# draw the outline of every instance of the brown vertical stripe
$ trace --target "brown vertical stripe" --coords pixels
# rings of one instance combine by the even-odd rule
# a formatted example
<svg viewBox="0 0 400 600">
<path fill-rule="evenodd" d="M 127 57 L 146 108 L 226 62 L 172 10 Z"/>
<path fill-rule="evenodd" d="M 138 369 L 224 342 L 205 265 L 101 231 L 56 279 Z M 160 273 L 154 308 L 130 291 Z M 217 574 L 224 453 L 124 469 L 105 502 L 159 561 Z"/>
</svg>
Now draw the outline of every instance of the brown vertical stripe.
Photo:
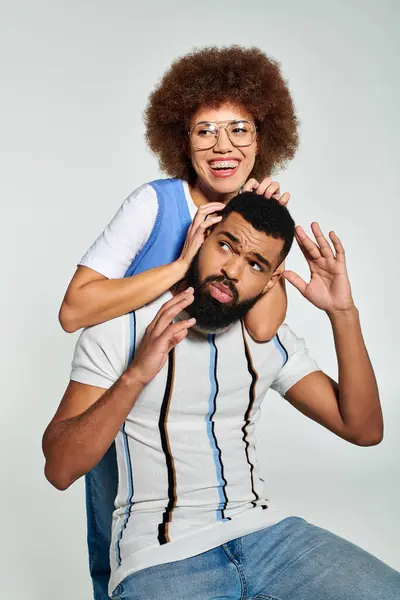
<svg viewBox="0 0 400 600">
<path fill-rule="evenodd" d="M 161 439 L 162 448 L 165 456 L 168 476 L 168 503 L 163 515 L 162 523 L 158 527 L 158 539 L 160 544 L 164 544 L 169 542 L 168 525 L 171 521 L 173 509 L 176 507 L 176 474 L 174 465 L 174 461 L 171 450 L 168 435 L 167 426 L 168 414 L 173 390 L 175 362 L 175 349 L 172 349 L 168 356 L 168 370 L 166 387 L 160 413 L 159 424 L 159 428 Z"/>
<path fill-rule="evenodd" d="M 245 443 L 245 448 L 247 461 L 250 467 L 251 484 L 252 492 L 256 500 L 260 499 L 254 488 L 254 466 L 250 461 L 248 452 L 249 444 L 247 437 L 247 428 L 250 422 L 250 416 L 255 400 L 255 389 L 258 378 L 258 375 L 254 367 L 249 348 L 247 343 L 243 321 L 241 321 L 242 333 L 244 343 L 245 353 L 247 361 L 248 370 L 252 378 L 252 380 L 249 389 L 249 403 L 244 418 L 245 422 L 242 428 L 243 436 L 243 440 Z M 253 506 L 256 506 L 256 502 L 252 501 Z"/>
</svg>

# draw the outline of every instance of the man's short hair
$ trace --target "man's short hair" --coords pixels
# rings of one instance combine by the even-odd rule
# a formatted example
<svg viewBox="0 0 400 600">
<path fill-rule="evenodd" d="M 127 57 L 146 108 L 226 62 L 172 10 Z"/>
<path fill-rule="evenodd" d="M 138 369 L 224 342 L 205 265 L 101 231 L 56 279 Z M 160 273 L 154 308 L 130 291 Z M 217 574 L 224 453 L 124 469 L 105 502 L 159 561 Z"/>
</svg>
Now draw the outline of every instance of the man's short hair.
<svg viewBox="0 0 400 600">
<path fill-rule="evenodd" d="M 280 255 L 278 265 L 284 260 L 289 252 L 292 245 L 295 233 L 295 223 L 286 207 L 281 205 L 276 199 L 268 199 L 261 195 L 254 192 L 243 192 L 232 199 L 221 213 L 224 221 L 233 211 L 239 214 L 258 231 L 264 232 L 265 234 L 274 238 L 283 240 L 284 245 Z"/>
</svg>

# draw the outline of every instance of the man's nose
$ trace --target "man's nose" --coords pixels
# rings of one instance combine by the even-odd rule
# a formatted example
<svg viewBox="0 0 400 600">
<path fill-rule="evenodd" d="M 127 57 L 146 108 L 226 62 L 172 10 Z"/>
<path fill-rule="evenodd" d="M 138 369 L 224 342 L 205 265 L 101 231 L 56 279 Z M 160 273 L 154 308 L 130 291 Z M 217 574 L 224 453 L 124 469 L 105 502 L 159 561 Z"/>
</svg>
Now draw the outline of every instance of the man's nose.
<svg viewBox="0 0 400 600">
<path fill-rule="evenodd" d="M 214 150 L 218 152 L 225 153 L 231 152 L 233 150 L 233 146 L 229 139 L 228 135 L 225 129 L 221 127 L 219 131 L 219 136 L 216 145 L 214 146 Z"/>
<path fill-rule="evenodd" d="M 239 257 L 232 256 L 222 269 L 222 272 L 226 278 L 234 282 L 238 282 L 240 279 L 242 268 L 241 262 Z"/>
</svg>

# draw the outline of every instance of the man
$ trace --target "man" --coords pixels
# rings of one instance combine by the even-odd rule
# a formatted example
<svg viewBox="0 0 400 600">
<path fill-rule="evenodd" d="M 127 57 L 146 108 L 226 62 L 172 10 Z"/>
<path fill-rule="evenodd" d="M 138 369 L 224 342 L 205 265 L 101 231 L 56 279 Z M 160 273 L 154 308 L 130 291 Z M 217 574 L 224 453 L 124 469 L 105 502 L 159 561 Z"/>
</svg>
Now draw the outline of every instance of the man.
<svg viewBox="0 0 400 600">
<path fill-rule="evenodd" d="M 57 412 L 43 436 L 47 478 L 59 489 L 64 489 L 95 466 L 116 437 L 119 482 L 110 552 L 112 573 L 109 588 L 113 598 L 142 599 L 278 598 L 282 600 L 325 598 L 339 600 L 392 599 L 400 597 L 400 574 L 366 552 L 326 531 L 273 509 L 263 494 L 263 484 L 258 471 L 254 430 L 263 396 L 271 386 L 297 408 L 343 438 L 359 445 L 372 445 L 381 442 L 383 426 L 378 391 L 364 343 L 347 276 L 343 247 L 335 234 L 330 234 L 335 254 L 316 223 L 312 225 L 317 245 L 298 227 L 296 231 L 287 209 L 274 200 L 267 202 L 254 193 L 244 193 L 231 200 L 194 259 L 185 283 L 140 310 L 85 330 L 77 344 L 70 383 Z M 307 284 L 291 271 L 284 274 L 310 302 L 327 313 L 332 325 L 339 367 L 339 385 L 319 370 L 302 343 L 285 324 L 271 342 L 257 344 L 247 333 L 242 319 L 254 303 L 273 288 L 279 277 L 277 269 L 289 251 L 295 235 L 311 269 L 311 282 Z"/>
</svg>

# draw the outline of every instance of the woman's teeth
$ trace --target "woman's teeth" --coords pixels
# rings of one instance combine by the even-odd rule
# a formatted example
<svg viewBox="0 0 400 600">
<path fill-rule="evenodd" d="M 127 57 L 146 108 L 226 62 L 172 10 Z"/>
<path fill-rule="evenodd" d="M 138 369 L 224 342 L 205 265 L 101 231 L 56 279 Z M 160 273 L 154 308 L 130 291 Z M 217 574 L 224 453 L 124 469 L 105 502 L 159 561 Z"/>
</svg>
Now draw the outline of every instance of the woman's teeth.
<svg viewBox="0 0 400 600">
<path fill-rule="evenodd" d="M 214 162 L 210 163 L 210 167 L 215 170 L 230 169 L 234 169 L 238 166 L 238 162 L 236 161 L 217 161 L 219 162 Z"/>
</svg>

